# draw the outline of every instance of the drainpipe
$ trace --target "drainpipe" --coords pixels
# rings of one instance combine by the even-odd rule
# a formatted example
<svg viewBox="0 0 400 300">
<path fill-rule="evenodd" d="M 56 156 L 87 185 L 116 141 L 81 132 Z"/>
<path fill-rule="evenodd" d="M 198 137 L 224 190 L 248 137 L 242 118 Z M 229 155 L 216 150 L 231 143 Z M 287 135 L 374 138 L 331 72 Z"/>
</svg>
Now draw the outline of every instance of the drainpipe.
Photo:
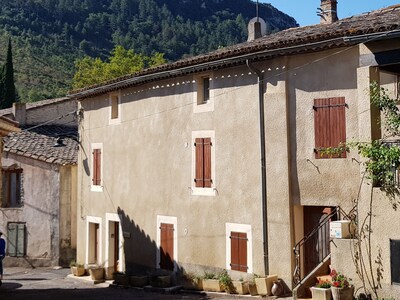
<svg viewBox="0 0 400 300">
<path fill-rule="evenodd" d="M 259 115 L 260 137 L 260 147 L 261 169 L 261 194 L 262 208 L 263 230 L 263 238 L 264 260 L 264 269 L 265 275 L 269 275 L 269 268 L 268 245 L 268 240 L 267 207 L 266 180 L 266 170 L 265 147 L 265 137 L 264 114 L 264 89 L 263 84 L 264 78 L 262 72 L 253 66 L 247 58 L 246 63 L 247 67 L 258 76 L 259 96 L 258 103 L 259 101 Z"/>
</svg>

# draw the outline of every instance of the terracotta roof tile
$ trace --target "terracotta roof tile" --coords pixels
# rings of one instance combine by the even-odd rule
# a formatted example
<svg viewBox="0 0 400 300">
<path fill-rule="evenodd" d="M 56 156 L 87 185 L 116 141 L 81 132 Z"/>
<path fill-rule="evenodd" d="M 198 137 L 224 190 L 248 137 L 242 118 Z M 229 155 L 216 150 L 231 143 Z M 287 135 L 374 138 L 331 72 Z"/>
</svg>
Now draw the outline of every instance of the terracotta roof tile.
<svg viewBox="0 0 400 300">
<path fill-rule="evenodd" d="M 28 131 L 21 131 L 23 132 L 12 133 L 4 138 L 4 152 L 16 153 L 18 155 L 31 158 L 36 159 L 50 163 L 54 163 L 62 165 L 77 164 L 78 144 L 74 139 L 68 138 L 62 138 L 62 146 L 58 147 L 53 146 L 57 143 L 57 138 L 39 134 Z"/>
<path fill-rule="evenodd" d="M 246 42 L 217 50 L 206 54 L 187 58 L 171 63 L 151 68 L 132 74 L 113 79 L 109 81 L 70 92 L 69 97 L 77 96 L 82 98 L 97 94 L 104 93 L 112 90 L 136 84 L 131 82 L 125 84 L 123 80 L 128 80 L 134 78 L 138 78 L 145 75 L 156 74 L 166 71 L 173 71 L 180 68 L 188 67 L 234 57 L 256 53 L 261 51 L 278 50 L 275 54 L 267 56 L 269 57 L 292 54 L 309 51 L 318 51 L 320 50 L 351 45 L 355 43 L 342 39 L 345 37 L 352 37 L 367 34 L 393 31 L 394 30 L 400 30 L 400 5 L 399 5 L 343 19 L 331 24 L 319 24 L 311 26 L 292 28 L 275 33 L 252 41 Z M 311 43 L 319 43 L 323 44 L 301 49 L 291 49 L 297 46 L 304 46 Z M 100 91 L 95 91 L 98 87 L 110 86 Z M 87 91 L 84 96 L 79 94 Z M 189 70 L 186 73 L 194 72 Z M 149 81 L 158 79 L 156 78 Z"/>
</svg>

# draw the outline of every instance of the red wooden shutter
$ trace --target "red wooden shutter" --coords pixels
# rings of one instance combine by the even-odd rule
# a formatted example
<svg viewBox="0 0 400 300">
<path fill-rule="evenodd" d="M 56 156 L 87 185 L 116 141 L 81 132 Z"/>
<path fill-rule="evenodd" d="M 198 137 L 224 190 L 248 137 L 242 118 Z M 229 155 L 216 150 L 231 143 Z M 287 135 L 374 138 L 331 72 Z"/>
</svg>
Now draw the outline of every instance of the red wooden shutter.
<svg viewBox="0 0 400 300">
<path fill-rule="evenodd" d="M 335 98 L 314 99 L 314 123 L 316 158 L 329 158 L 325 155 L 321 155 L 321 151 L 318 150 L 331 147 L 334 148 L 338 147 L 340 143 L 344 143 L 346 141 L 345 112 L 345 97 L 337 97 Z M 331 157 L 346 157 L 346 152 L 344 151 L 339 155 L 335 155 Z"/>
<path fill-rule="evenodd" d="M 160 235 L 161 239 L 160 250 L 160 268 L 169 270 L 173 270 L 174 268 L 173 256 L 174 257 L 173 241 L 174 225 L 172 224 L 161 223 L 160 226 Z"/>
<path fill-rule="evenodd" d="M 204 155 L 203 138 L 196 138 L 195 141 L 195 153 L 196 157 L 195 168 L 195 186 L 198 187 L 204 187 L 204 171 L 203 167 L 204 163 Z"/>
<path fill-rule="evenodd" d="M 247 272 L 248 267 L 247 264 L 247 235 L 246 233 L 236 232 L 231 232 L 231 237 L 230 235 L 231 243 L 231 269 L 234 270 L 245 272 Z"/>
<path fill-rule="evenodd" d="M 101 150 L 99 149 L 94 149 L 93 152 L 93 175 L 92 182 L 93 180 L 93 185 L 101 185 Z"/>
<path fill-rule="evenodd" d="M 211 146 L 212 146 L 211 142 L 211 138 L 204 138 L 203 141 L 204 148 L 203 152 L 204 156 L 204 162 L 203 160 L 204 166 L 204 175 L 203 173 L 204 179 L 204 187 L 209 188 L 212 186 L 211 171 Z"/>
<path fill-rule="evenodd" d="M 346 143 L 346 132 L 345 109 L 345 97 L 338 97 L 336 98 L 330 98 L 330 106 L 329 112 L 330 114 L 329 119 L 329 123 L 331 130 L 331 147 L 338 147 L 342 143 Z M 344 151 L 339 155 L 334 156 L 339 157 L 346 158 L 346 151 Z"/>
</svg>

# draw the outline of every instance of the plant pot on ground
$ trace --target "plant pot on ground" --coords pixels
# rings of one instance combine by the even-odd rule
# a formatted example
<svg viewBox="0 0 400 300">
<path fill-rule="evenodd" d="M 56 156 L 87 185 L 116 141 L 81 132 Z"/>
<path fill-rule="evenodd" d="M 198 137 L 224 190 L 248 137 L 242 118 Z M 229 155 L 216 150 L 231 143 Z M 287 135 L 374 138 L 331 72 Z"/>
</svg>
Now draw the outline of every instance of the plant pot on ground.
<svg viewBox="0 0 400 300">
<path fill-rule="evenodd" d="M 219 280 L 218 280 L 216 275 L 212 273 L 208 273 L 206 272 L 203 277 L 202 282 L 203 289 L 204 291 L 219 292 L 223 291 L 223 288 Z"/>
<path fill-rule="evenodd" d="M 150 279 L 150 285 L 154 287 L 165 288 L 170 287 L 171 285 L 171 276 L 169 275 L 151 275 L 149 279 Z"/>
<path fill-rule="evenodd" d="M 92 267 L 90 268 L 89 269 L 89 273 L 91 277 L 92 280 L 102 280 L 104 277 L 104 268 L 102 267 Z"/>
<path fill-rule="evenodd" d="M 116 272 L 113 274 L 114 282 L 115 284 L 124 286 L 128 286 L 130 284 L 130 280 L 129 276 L 121 272 Z"/>
<path fill-rule="evenodd" d="M 233 293 L 238 294 L 243 294 L 241 295 L 248 294 L 249 294 L 249 284 L 247 281 L 237 280 L 233 280 L 232 283 L 233 289 Z"/>
<path fill-rule="evenodd" d="M 143 287 L 147 285 L 148 285 L 149 280 L 147 275 L 133 275 L 131 276 L 130 277 L 130 285 L 134 287 Z"/>
<path fill-rule="evenodd" d="M 85 271 L 86 271 L 83 264 L 76 263 L 73 259 L 70 264 L 71 274 L 73 274 L 75 276 L 81 276 L 85 275 Z"/>
<path fill-rule="evenodd" d="M 272 288 L 274 281 L 276 281 L 278 280 L 278 276 L 276 275 L 268 275 L 264 277 L 258 277 L 254 278 L 257 289 L 258 294 L 264 296 L 266 295 L 271 296 L 272 294 Z"/>
<path fill-rule="evenodd" d="M 332 298 L 332 293 L 330 287 L 326 288 L 318 287 L 311 287 L 312 299 L 315 300 L 331 300 Z"/>
</svg>

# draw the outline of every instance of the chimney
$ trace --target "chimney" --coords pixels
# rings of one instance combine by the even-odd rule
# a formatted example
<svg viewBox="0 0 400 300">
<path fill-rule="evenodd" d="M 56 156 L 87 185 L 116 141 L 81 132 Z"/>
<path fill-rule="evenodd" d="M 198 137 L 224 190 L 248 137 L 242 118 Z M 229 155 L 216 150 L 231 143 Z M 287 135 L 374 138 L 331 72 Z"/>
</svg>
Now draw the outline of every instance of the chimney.
<svg viewBox="0 0 400 300">
<path fill-rule="evenodd" d="M 319 10 L 318 14 L 320 17 L 320 23 L 323 24 L 331 24 L 337 21 L 338 20 L 337 11 L 337 1 L 335 0 L 321 0 L 321 6 Z"/>
<path fill-rule="evenodd" d="M 248 41 L 251 41 L 259 38 L 262 36 L 261 31 L 261 23 L 258 21 L 250 21 L 248 27 Z"/>
<path fill-rule="evenodd" d="M 13 102 L 12 112 L 14 116 L 15 120 L 15 121 L 19 122 L 19 124 L 21 127 L 25 125 L 26 123 L 26 105 L 25 103 L 15 102 L 14 104 Z"/>
</svg>

